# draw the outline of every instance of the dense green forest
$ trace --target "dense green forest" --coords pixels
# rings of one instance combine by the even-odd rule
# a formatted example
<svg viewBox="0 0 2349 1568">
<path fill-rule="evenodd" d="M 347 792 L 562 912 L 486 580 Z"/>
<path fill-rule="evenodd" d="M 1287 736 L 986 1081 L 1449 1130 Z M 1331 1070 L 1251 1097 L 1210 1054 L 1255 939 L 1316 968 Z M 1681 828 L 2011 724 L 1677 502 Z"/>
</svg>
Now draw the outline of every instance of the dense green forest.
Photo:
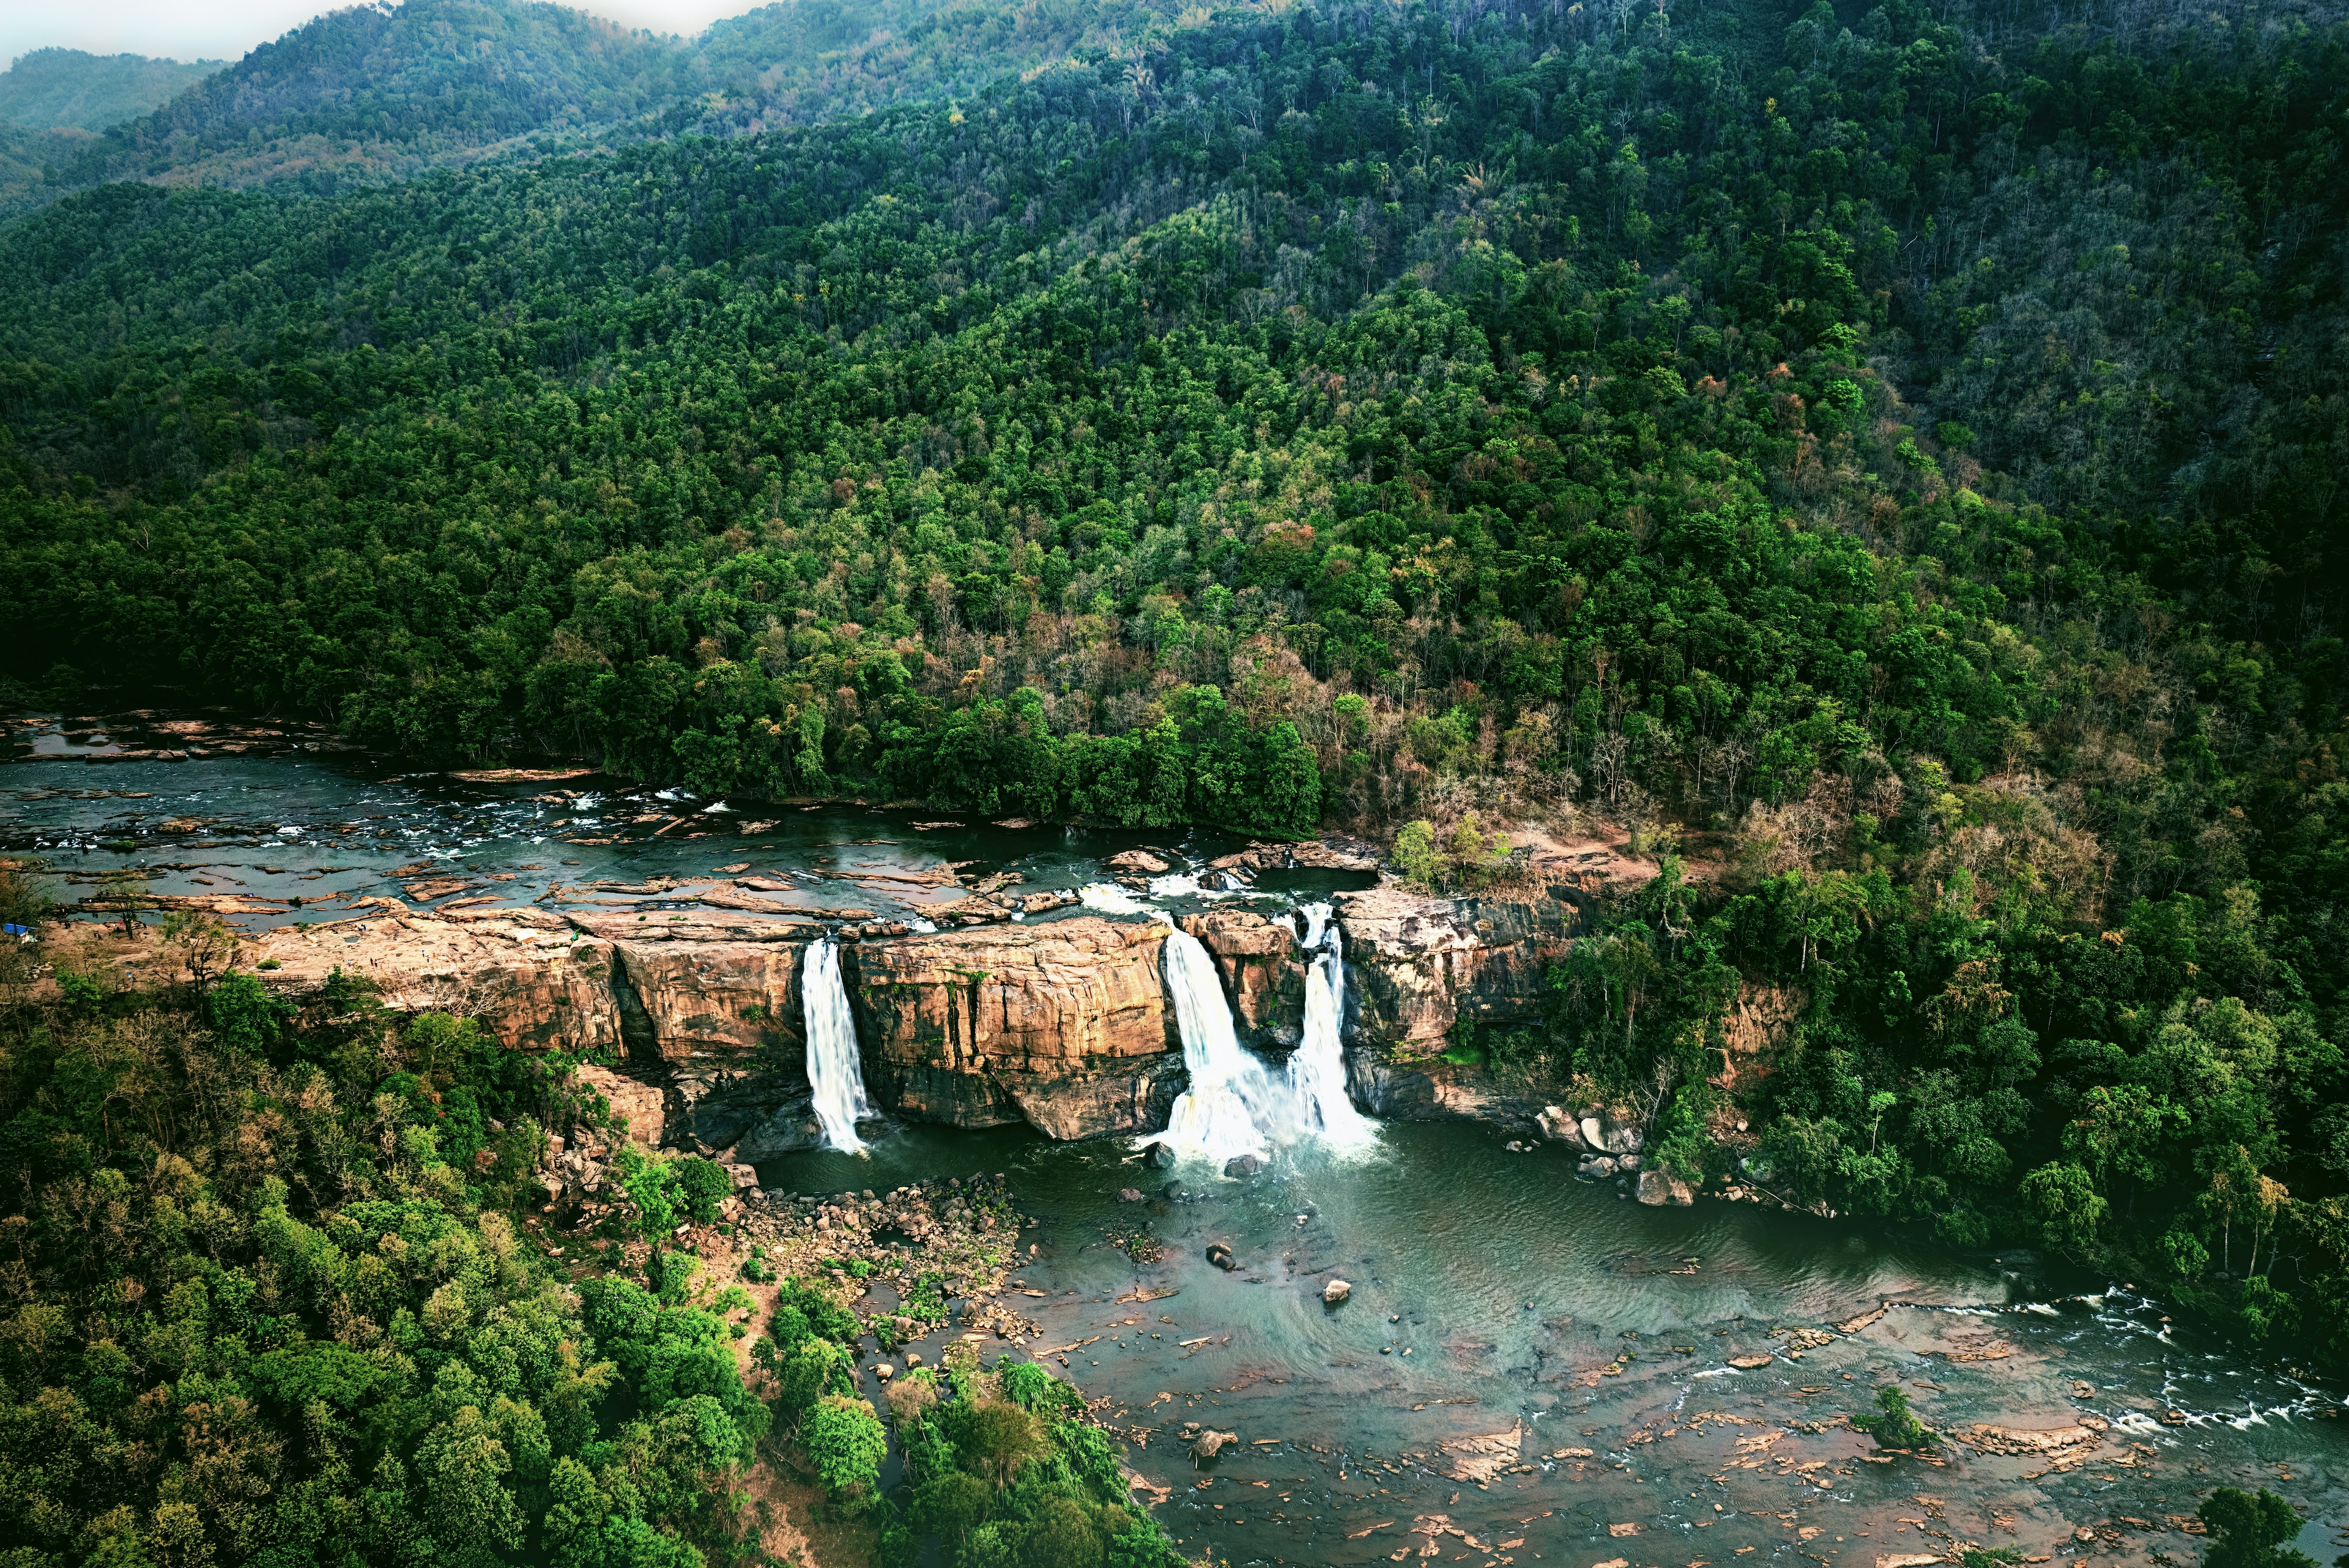
<svg viewBox="0 0 2349 1568">
<path fill-rule="evenodd" d="M 1155 19 L 1140 0 L 1038 0 L 1017 8 L 909 0 L 789 0 L 720 21 L 692 40 L 622 27 L 581 11 L 532 0 L 406 0 L 329 12 L 224 68 L 49 49 L 29 54 L 0 79 L 0 119 L 26 129 L 0 140 L 0 215 L 45 203 L 74 191 L 124 179 L 236 186 L 273 181 L 320 192 L 488 159 L 527 163 L 556 151 L 693 132 L 733 136 L 869 111 L 910 97 L 941 99 L 1057 59 L 1081 44 L 1103 48 Z"/>
<path fill-rule="evenodd" d="M 291 1000 L 222 965 L 234 942 L 215 921 L 179 919 L 162 935 L 159 984 L 92 962 L 25 876 L 0 869 L 0 911 L 50 939 L 0 950 L 0 1563 L 10 1568 L 548 1563 L 551 1568 L 684 1568 L 775 1562 L 760 1544 L 770 1488 L 751 1486 L 753 1464 L 804 1469 L 837 1523 L 888 1568 L 915 1568 L 928 1536 L 1002 1568 L 1175 1568 L 1174 1545 L 1130 1500 L 1118 1449 L 1071 1387 L 1032 1362 L 982 1364 L 965 1344 L 891 1386 L 888 1404 L 908 1465 L 895 1497 L 878 1485 L 888 1436 L 856 1382 L 864 1321 L 839 1303 L 836 1281 L 781 1280 L 769 1309 L 671 1239 L 682 1220 L 718 1222 L 733 1179 L 708 1160 L 645 1156 L 564 1055 L 511 1053 L 466 1017 L 390 1014 L 362 981 L 343 973 Z M 590 1241 L 553 1247 L 537 1229 L 551 1147 L 591 1147 L 602 1137 L 619 1147 L 610 1169 L 626 1199 Z M 1013 1220 L 1007 1189 L 973 1183 L 967 1193 L 995 1222 Z M 753 1244 L 743 1278 L 776 1283 Z"/>
<path fill-rule="evenodd" d="M 0 78 L 0 119 L 34 130 L 68 128 L 97 132 L 153 109 L 187 87 L 222 69 L 220 60 L 185 62 L 126 54 L 100 57 L 79 50 L 51 47 L 34 50 L 16 59 Z"/>
<path fill-rule="evenodd" d="M 1800 1013 L 1785 1057 L 1754 1092 L 1771 1179 L 1838 1210 L 1929 1225 L 1960 1244 L 2033 1240 L 2349 1366 L 2349 1111 L 2344 1108 L 2343 475 L 2349 452 L 2341 361 L 2349 31 L 2321 7 L 2186 14 L 2139 5 L 1547 4 L 1193 9 L 1109 32 L 963 94 L 750 130 L 722 115 L 336 192 L 106 184 L 0 228 L 0 616 L 24 689 L 66 699 L 88 680 L 177 681 L 254 707 L 327 714 L 357 739 L 435 763 L 561 753 L 708 794 L 925 796 L 942 808 L 1279 833 L 1413 830 L 1413 871 L 1444 886 L 1495 877 L 1476 825 L 1594 815 L 1636 830 L 1668 871 L 1560 972 L 1555 1031 L 1462 1048 L 1668 1098 L 1667 1158 L 1715 1170 L 1708 1053 L 1739 986 L 1783 986 Z M 429 143 L 445 123 L 418 105 L 378 111 Z"/>
<path fill-rule="evenodd" d="M 743 1290 L 698 1276 L 688 1254 L 653 1252 L 650 1292 L 619 1273 L 574 1282 L 521 1226 L 550 1136 L 601 1121 L 599 1099 L 573 1085 L 562 1057 L 523 1058 L 445 1014 L 398 1019 L 341 975 L 297 1006 L 269 994 L 247 973 L 143 992 L 74 971 L 70 955 L 11 946 L 0 958 L 0 1560 L 13 1568 L 83 1564 L 487 1563 L 525 1543 L 556 1564 L 690 1567 L 741 1532 L 711 1483 L 746 1468 L 773 1417 L 739 1377 L 730 1339 L 750 1303 Z M 67 975 L 55 1002 L 36 1002 L 29 981 L 42 960 L 63 960 Z M 201 974 L 218 937 L 199 924 L 172 937 Z M 21 878 L 0 874 L 0 898 L 14 920 L 29 913 Z"/>
</svg>

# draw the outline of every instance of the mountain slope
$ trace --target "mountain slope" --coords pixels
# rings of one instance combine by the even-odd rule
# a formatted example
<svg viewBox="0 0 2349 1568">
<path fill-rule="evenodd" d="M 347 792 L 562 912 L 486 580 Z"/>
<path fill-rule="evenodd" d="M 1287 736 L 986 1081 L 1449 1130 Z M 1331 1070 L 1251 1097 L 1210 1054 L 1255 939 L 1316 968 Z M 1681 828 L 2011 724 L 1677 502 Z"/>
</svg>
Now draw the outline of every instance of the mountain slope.
<svg viewBox="0 0 2349 1568">
<path fill-rule="evenodd" d="M 1540 1028 L 1453 1042 L 1535 1080 L 1654 1103 L 1656 1157 L 1697 1176 L 1753 1152 L 1805 1200 L 1931 1227 L 1951 1243 L 2055 1247 L 2349 1366 L 2349 825 L 2346 467 L 2349 32 L 2320 12 L 2156 25 L 2120 6 L 2064 16 L 1742 1 L 1695 13 L 1520 5 L 1226 14 L 1080 48 L 968 96 L 724 140 L 683 135 L 335 193 L 109 187 L 0 229 L 0 633 L 14 670 L 183 681 L 223 700 L 321 713 L 370 743 L 437 763 L 559 753 L 708 795 L 925 797 L 945 811 L 1294 835 L 1337 824 L 1387 837 L 1413 880 L 1474 889 L 1520 875 L 1496 824 L 1619 818 L 1667 869 L 1635 904 L 1596 911 Z M 1750 1101 L 1762 1150 L 1717 1140 L 1726 1010 L 1747 984 L 1799 999 L 1799 1027 Z"/>
<path fill-rule="evenodd" d="M 474 157 L 533 132 L 573 132 L 631 118 L 672 95 L 684 56 L 676 45 L 564 7 L 519 0 L 409 0 L 396 8 L 360 6 L 318 17 L 208 78 L 158 110 L 109 130 L 70 171 L 75 185 L 124 179 L 241 184 L 293 176 L 327 189 L 337 180 L 402 175 Z"/>
<path fill-rule="evenodd" d="M 798 0 L 719 23 L 694 42 L 630 31 L 576 10 L 531 0 L 407 0 L 396 6 L 359 6 L 318 17 L 83 148 L 61 148 L 56 180 L 0 185 L 0 202 L 20 207 L 113 180 L 245 185 L 285 180 L 316 191 L 594 140 L 624 141 L 689 132 L 729 136 L 872 110 L 913 97 L 943 98 L 1061 57 L 1080 44 L 1098 47 L 1149 27 L 1154 12 L 1136 0 L 1053 0 L 1008 12 L 994 6 L 914 0 Z M 58 98 L 65 66 L 55 60 L 36 69 L 44 104 Z"/>
<path fill-rule="evenodd" d="M 69 128 L 96 132 L 158 108 L 181 90 L 222 68 L 220 61 L 181 62 L 127 54 L 101 57 L 78 50 L 54 47 L 36 50 L 19 57 L 0 78 L 0 119 L 34 130 Z"/>
</svg>

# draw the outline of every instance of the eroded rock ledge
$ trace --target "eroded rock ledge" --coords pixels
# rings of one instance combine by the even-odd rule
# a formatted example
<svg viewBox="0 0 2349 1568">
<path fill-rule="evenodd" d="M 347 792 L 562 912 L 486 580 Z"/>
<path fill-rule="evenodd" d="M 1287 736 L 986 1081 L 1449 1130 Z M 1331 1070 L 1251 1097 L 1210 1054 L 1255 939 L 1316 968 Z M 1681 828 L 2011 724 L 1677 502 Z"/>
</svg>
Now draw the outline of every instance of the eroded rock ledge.
<svg viewBox="0 0 2349 1568">
<path fill-rule="evenodd" d="M 515 1050 L 586 1049 L 615 1062 L 615 1092 L 626 1095 L 635 1137 L 748 1162 L 819 1143 L 805 1068 L 803 960 L 818 928 L 726 910 L 642 916 L 529 908 L 387 911 L 374 918 L 255 935 L 243 958 L 275 983 L 312 986 L 338 966 L 369 976 L 394 1009 L 471 1014 Z M 1162 981 L 1166 925 L 1075 914 L 918 934 L 857 932 L 840 950 L 874 1102 L 889 1114 L 968 1127 L 1025 1123 L 1059 1140 L 1156 1130 L 1186 1083 L 1179 1032 Z M 1390 1117 L 1533 1116 L 1477 1070 L 1444 1059 L 1460 1022 L 1506 1030 L 1539 1021 L 1549 966 L 1565 957 L 1602 888 L 1566 882 L 1529 897 L 1439 899 L 1388 885 L 1331 898 L 1350 967 L 1343 1030 L 1353 1096 L 1369 1111 Z M 1291 915 L 1222 907 L 1181 917 L 1215 959 L 1243 1043 L 1275 1056 L 1299 1044 L 1307 970 Z"/>
</svg>

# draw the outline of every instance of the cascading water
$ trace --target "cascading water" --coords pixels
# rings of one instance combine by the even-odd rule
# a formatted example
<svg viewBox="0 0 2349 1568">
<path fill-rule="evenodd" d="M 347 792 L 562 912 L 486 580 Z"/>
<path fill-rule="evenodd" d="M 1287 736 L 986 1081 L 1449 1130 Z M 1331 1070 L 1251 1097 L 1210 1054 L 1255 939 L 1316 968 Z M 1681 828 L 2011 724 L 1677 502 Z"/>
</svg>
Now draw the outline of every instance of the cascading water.
<svg viewBox="0 0 2349 1568">
<path fill-rule="evenodd" d="M 1166 1131 L 1149 1141 L 1164 1142 L 1177 1152 L 1222 1160 L 1244 1154 L 1260 1154 L 1266 1147 L 1265 1130 L 1275 1092 L 1260 1064 L 1238 1044 L 1214 961 L 1197 938 L 1177 929 L 1169 929 L 1164 957 L 1167 990 L 1174 1003 L 1190 1086 L 1174 1103 Z"/>
<path fill-rule="evenodd" d="M 813 1091 L 813 1108 L 823 1127 L 827 1146 L 841 1151 L 864 1154 L 867 1147 L 856 1132 L 856 1120 L 874 1116 L 866 1096 L 854 1021 L 841 973 L 836 943 L 827 939 L 810 948 L 802 984 L 804 1026 L 807 1041 L 807 1070 Z"/>
<path fill-rule="evenodd" d="M 1288 1066 L 1290 1096 L 1296 1118 L 1302 1130 L 1317 1134 L 1336 1148 L 1359 1148 L 1376 1139 L 1375 1124 L 1354 1108 L 1348 1093 L 1340 1034 L 1346 983 L 1341 936 L 1329 921 L 1330 905 L 1318 903 L 1304 906 L 1306 950 L 1318 952 L 1308 971 L 1302 1040 Z"/>
</svg>

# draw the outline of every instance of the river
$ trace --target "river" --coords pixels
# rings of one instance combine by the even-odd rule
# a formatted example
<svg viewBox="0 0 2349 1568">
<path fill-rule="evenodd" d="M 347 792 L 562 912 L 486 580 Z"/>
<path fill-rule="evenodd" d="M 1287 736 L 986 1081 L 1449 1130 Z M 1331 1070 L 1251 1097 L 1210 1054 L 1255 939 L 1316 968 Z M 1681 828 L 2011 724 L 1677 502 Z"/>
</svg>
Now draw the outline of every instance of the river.
<svg viewBox="0 0 2349 1568">
<path fill-rule="evenodd" d="M 1964 1256 L 1878 1228 L 1702 1200 L 1694 1209 L 1647 1209 L 1576 1177 L 1562 1152 L 1510 1153 L 1489 1127 L 1385 1123 L 1367 1150 L 1336 1157 L 1308 1139 L 1247 1180 L 1198 1163 L 1150 1171 L 1123 1140 L 1055 1145 L 1031 1133 L 877 1125 L 869 1155 L 796 1154 L 760 1168 L 763 1181 L 808 1192 L 886 1188 L 924 1175 L 1002 1170 L 1039 1225 L 1026 1286 L 1051 1361 L 1102 1404 L 1185 1552 L 1224 1563 L 1724 1565 L 1747 1555 L 1894 1568 L 1967 1544 L 2016 1547 L 2025 1561 L 2190 1560 L 2202 1545 L 2177 1528 L 2210 1486 L 2272 1484 L 2307 1510 L 2300 1548 L 2326 1562 L 2349 1542 L 2349 1445 L 2337 1393 L 2178 1324 L 2127 1283 L 2077 1279 L 2030 1255 Z M 1103 856 L 1144 843 L 1195 865 L 1228 846 L 1215 836 L 1088 833 L 850 809 L 702 802 L 588 776 L 467 779 L 403 771 L 300 729 L 247 730 L 78 725 L 34 715 L 16 722 L 16 763 L 0 799 L 0 847 L 38 857 L 79 894 L 128 869 L 154 895 L 210 900 L 249 925 L 335 919 L 395 886 L 459 881 L 439 898 L 526 902 L 595 895 L 658 908 L 661 880 L 772 870 L 794 909 L 862 907 L 918 923 L 961 891 L 946 872 L 1017 872 L 1024 891 L 1098 885 Z M 2083 1432 L 2088 1440 L 2050 1452 L 1988 1453 L 1951 1441 L 1935 1457 L 1881 1457 L 1843 1420 L 1895 1381 L 1935 1428 Z M 1179 1440 L 1185 1421 L 1237 1433 L 1237 1448 L 1200 1467 Z M 1181 909 L 1199 895 L 1181 876 L 1126 906 Z M 1250 895 L 1281 903 L 1327 887 L 1320 878 Z M 1212 1242 L 1232 1250 L 1231 1272 L 1206 1261 Z M 1349 1281 L 1350 1298 L 1325 1306 L 1330 1279 Z M 115 753 L 200 750 L 183 760 Z"/>
</svg>

